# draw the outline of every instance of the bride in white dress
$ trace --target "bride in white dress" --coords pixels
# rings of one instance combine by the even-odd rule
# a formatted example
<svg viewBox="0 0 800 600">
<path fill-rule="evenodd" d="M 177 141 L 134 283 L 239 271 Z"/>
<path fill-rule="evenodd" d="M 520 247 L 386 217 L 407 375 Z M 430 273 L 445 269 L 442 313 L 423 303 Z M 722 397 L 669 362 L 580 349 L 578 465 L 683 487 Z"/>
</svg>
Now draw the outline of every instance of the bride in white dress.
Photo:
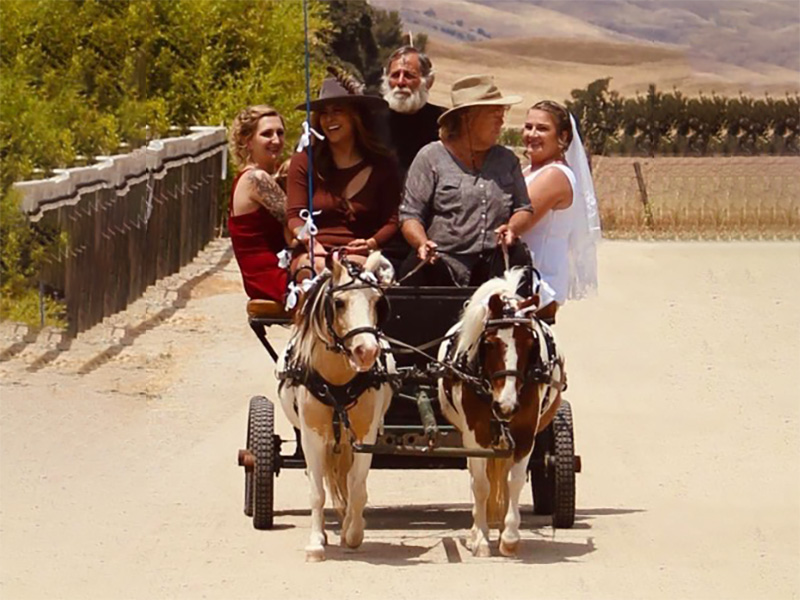
<svg viewBox="0 0 800 600">
<path fill-rule="evenodd" d="M 531 250 L 533 263 L 543 279 L 538 291 L 541 300 L 538 316 L 554 321 L 556 310 L 570 298 L 581 298 L 595 291 L 597 287 L 596 243 L 600 238 L 600 226 L 596 199 L 586 156 L 574 120 L 564 107 L 552 101 L 542 101 L 532 106 L 527 113 L 522 135 L 530 163 L 523 171 L 534 214 L 534 227 L 520 237 Z"/>
</svg>

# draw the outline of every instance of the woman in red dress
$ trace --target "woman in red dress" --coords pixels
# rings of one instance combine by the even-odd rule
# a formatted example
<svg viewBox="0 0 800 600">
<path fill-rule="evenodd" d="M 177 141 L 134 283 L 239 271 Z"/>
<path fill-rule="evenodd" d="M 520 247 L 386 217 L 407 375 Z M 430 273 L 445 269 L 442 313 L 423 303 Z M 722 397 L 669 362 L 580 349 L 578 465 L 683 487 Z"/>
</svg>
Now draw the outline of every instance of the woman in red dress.
<svg viewBox="0 0 800 600">
<path fill-rule="evenodd" d="M 233 121 L 230 134 L 230 148 L 239 172 L 233 183 L 230 202 L 228 226 L 235 255 L 240 268 L 246 293 L 251 299 L 267 299 L 282 302 L 286 291 L 288 272 L 279 266 L 278 254 L 286 245 L 286 196 L 274 179 L 284 147 L 285 128 L 283 118 L 275 109 L 265 105 L 257 105 L 242 110 Z"/>
<path fill-rule="evenodd" d="M 314 245 L 315 271 L 323 269 L 326 254 L 333 248 L 345 248 L 350 259 L 362 263 L 369 253 L 380 248 L 398 232 L 398 208 L 400 201 L 401 185 L 395 161 L 390 151 L 380 143 L 372 131 L 372 110 L 387 105 L 381 98 L 363 95 L 360 84 L 351 78 L 339 75 L 324 81 L 318 99 L 311 102 L 313 129 L 325 135 L 323 140 L 313 140 L 313 200 L 314 222 L 318 229 Z M 290 230 L 297 238 L 306 223 L 300 213 L 308 208 L 308 156 L 305 150 L 292 156 L 287 182 L 287 219 Z M 310 265 L 308 240 L 301 239 L 295 251 L 291 269 L 293 273 Z M 305 110 L 305 104 L 297 107 Z"/>
</svg>

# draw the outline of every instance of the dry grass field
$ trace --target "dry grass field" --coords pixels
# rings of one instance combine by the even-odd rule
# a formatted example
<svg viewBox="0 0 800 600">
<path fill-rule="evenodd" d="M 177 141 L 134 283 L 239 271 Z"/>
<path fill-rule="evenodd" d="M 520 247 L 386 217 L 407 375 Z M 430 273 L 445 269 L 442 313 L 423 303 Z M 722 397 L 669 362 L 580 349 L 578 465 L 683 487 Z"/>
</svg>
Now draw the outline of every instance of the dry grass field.
<svg viewBox="0 0 800 600">
<path fill-rule="evenodd" d="M 800 157 L 760 157 L 658 158 L 594 157 L 593 170 L 604 236 L 619 239 L 799 239 L 800 233 Z M 649 206 L 644 205 L 634 168 L 637 160 L 640 164 Z"/>
</svg>

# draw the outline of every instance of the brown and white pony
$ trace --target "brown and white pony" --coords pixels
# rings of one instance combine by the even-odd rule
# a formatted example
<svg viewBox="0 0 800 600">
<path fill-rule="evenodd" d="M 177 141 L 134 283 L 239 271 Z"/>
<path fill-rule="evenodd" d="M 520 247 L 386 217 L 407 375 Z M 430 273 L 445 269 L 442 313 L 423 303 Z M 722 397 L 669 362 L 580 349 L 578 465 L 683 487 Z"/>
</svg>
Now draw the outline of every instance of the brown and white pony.
<svg viewBox="0 0 800 600">
<path fill-rule="evenodd" d="M 551 423 L 560 402 L 565 379 L 563 356 L 557 351 L 549 328 L 533 316 L 538 302 L 538 297 L 523 299 L 516 294 L 523 271 L 512 270 L 503 277 L 490 280 L 476 290 L 464 311 L 461 320 L 450 330 L 453 337 L 442 343 L 438 360 L 448 362 L 469 377 L 450 374 L 439 381 L 439 399 L 443 414 L 462 434 L 464 448 L 514 448 L 509 458 L 468 458 L 474 502 L 473 511 L 474 522 L 467 545 L 475 556 L 490 556 L 489 526 L 496 524 L 500 530 L 499 551 L 506 556 L 515 556 L 520 540 L 519 527 L 520 523 L 519 498 L 526 479 L 526 471 L 536 434 Z"/>
<path fill-rule="evenodd" d="M 279 393 L 283 409 L 292 425 L 300 430 L 310 487 L 311 527 L 309 542 L 306 548 L 306 560 L 312 562 L 324 560 L 327 537 L 324 527 L 325 484 L 342 518 L 341 543 L 351 548 L 357 548 L 363 541 L 365 525 L 363 511 L 367 501 L 366 481 L 372 458 L 371 454 L 353 453 L 352 443 L 374 444 L 393 392 L 385 374 L 394 371 L 394 363 L 380 339 L 379 322 L 386 303 L 381 287 L 389 285 L 394 277 L 390 263 L 378 253 L 372 253 L 363 269 L 334 259 L 330 269 L 322 273 L 303 299 L 295 315 L 289 343 L 278 363 Z"/>
</svg>

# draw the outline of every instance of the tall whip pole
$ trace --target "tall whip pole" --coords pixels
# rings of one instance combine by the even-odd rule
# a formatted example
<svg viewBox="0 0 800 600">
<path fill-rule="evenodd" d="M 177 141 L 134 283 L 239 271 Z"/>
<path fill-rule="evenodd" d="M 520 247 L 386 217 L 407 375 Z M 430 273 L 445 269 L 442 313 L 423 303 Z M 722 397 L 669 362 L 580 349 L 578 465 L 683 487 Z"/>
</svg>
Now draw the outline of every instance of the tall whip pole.
<svg viewBox="0 0 800 600">
<path fill-rule="evenodd" d="M 303 0 L 304 28 L 305 60 L 305 80 L 306 102 L 306 121 L 309 132 L 311 130 L 310 111 L 310 57 L 309 44 L 308 21 L 308 0 Z M 311 136 L 309 136 L 309 142 L 307 146 L 308 160 L 307 178 L 308 190 L 308 208 L 309 218 L 313 220 L 313 155 L 311 143 Z M 309 255 L 312 272 L 316 272 L 314 255 L 315 237 L 313 232 L 309 230 Z"/>
</svg>

